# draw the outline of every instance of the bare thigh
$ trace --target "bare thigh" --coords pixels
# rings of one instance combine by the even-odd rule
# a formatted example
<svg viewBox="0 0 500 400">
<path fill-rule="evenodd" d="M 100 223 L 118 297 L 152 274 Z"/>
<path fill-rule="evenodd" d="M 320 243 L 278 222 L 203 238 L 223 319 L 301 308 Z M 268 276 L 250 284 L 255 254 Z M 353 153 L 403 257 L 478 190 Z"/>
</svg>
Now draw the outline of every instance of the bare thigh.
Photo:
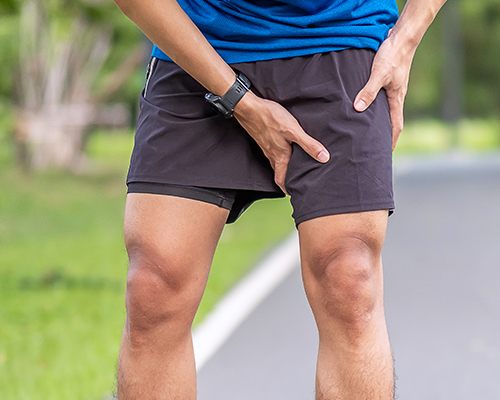
<svg viewBox="0 0 500 400">
<path fill-rule="evenodd" d="M 141 312 L 148 311 L 141 308 L 154 304 L 159 305 L 167 301 L 171 312 L 184 310 L 187 320 L 193 317 L 204 290 L 217 243 L 228 215 L 229 211 L 214 205 L 180 197 L 134 193 L 128 195 L 125 213 L 124 232 L 125 242 L 130 261 L 127 289 L 127 303 L 137 301 Z M 137 307 L 127 304 L 130 314 Z"/>
</svg>

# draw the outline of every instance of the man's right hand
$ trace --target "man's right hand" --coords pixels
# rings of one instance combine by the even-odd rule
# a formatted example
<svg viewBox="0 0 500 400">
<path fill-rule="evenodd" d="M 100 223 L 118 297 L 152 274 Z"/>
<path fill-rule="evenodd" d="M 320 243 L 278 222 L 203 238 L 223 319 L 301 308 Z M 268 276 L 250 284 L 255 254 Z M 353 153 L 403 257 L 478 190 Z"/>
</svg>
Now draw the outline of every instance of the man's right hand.
<svg viewBox="0 0 500 400">
<path fill-rule="evenodd" d="M 163 51 L 177 64 L 201 84 L 210 92 L 222 96 L 231 86 L 236 78 L 235 72 L 216 52 L 175 0 L 115 0 L 120 9 Z M 262 149 L 269 160 L 275 172 L 275 181 L 285 193 L 284 185 L 286 173 L 292 150 L 291 144 L 296 143 L 315 159 L 321 162 L 328 162 L 329 154 L 325 147 L 305 133 L 296 120 L 287 110 L 277 103 L 259 98 L 251 92 L 247 92 L 235 108 L 235 117 Z"/>
<path fill-rule="evenodd" d="M 273 101 L 260 98 L 249 90 L 235 108 L 234 115 L 241 125 L 263 150 L 264 154 L 269 160 L 274 171 L 276 184 L 286 193 L 285 186 L 285 178 L 292 151 L 292 143 L 296 143 L 313 158 L 319 162 L 326 163 L 331 158 L 328 150 L 319 142 L 306 133 L 295 118 L 281 105 Z"/>
</svg>

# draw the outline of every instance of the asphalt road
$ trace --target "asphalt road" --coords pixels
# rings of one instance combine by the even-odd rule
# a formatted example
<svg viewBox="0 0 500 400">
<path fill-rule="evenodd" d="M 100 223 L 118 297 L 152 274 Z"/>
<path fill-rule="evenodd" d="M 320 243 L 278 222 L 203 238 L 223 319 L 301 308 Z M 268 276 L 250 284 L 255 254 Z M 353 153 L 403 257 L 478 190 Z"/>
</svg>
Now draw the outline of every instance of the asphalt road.
<svg viewBox="0 0 500 400">
<path fill-rule="evenodd" d="M 500 157 L 491 157 L 483 160 L 412 163 L 400 163 L 395 182 L 397 211 L 390 219 L 384 254 L 386 309 L 390 335 L 396 361 L 397 389 L 400 400 L 500 400 Z M 314 396 L 314 373 L 317 342 L 315 325 L 302 288 L 298 264 L 296 269 L 261 303 L 199 372 L 199 400 L 312 400 Z"/>
</svg>

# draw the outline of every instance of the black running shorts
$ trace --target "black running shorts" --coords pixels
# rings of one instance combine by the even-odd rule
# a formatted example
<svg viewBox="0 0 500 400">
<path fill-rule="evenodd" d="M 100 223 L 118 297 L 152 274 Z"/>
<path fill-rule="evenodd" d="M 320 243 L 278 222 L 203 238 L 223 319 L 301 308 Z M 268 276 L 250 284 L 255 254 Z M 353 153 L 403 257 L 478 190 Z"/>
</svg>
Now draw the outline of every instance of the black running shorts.
<svg viewBox="0 0 500 400">
<path fill-rule="evenodd" d="M 291 197 L 296 225 L 309 219 L 335 214 L 376 210 L 390 210 L 394 208 L 392 185 L 392 137 L 389 110 L 385 92 L 381 91 L 372 105 L 360 114 L 353 109 L 353 99 L 369 78 L 374 51 L 366 49 L 349 49 L 342 51 L 266 61 L 232 64 L 234 70 L 242 72 L 252 81 L 252 90 L 259 96 L 276 101 L 288 109 L 297 119 L 305 131 L 328 148 L 331 156 L 329 163 L 322 164 L 314 160 L 295 143 L 286 178 L 286 188 Z M 145 88 L 140 97 L 140 109 L 134 146 L 127 181 L 129 192 L 157 193 L 187 197 L 215 203 L 207 199 L 207 193 L 213 192 L 215 201 L 225 196 L 219 205 L 230 210 L 228 222 L 233 222 L 254 200 L 285 196 L 274 182 L 273 170 L 258 146 L 234 119 L 223 119 L 204 99 L 206 90 L 174 63 L 152 58 Z"/>
</svg>

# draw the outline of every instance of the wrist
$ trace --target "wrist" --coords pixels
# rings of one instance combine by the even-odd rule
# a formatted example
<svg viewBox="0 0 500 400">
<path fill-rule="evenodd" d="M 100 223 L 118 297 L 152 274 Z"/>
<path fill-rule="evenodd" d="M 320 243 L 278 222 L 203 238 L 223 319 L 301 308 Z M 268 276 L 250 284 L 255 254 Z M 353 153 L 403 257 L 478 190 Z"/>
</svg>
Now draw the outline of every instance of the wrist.
<svg viewBox="0 0 500 400">
<path fill-rule="evenodd" d="M 250 90 L 245 93 L 245 94 L 235 107 L 234 110 L 234 115 L 236 116 L 247 115 L 251 113 L 255 110 L 258 105 L 259 100 L 262 100 L 257 96 Z"/>
<path fill-rule="evenodd" d="M 395 50 L 404 58 L 413 57 L 415 53 L 419 43 L 417 39 L 407 32 L 403 30 L 400 30 L 395 27 L 390 31 L 388 36 L 387 41 L 391 42 Z"/>
<path fill-rule="evenodd" d="M 434 0 L 427 2 L 421 2 L 408 0 L 399 18 L 394 27 L 390 30 L 388 38 L 390 38 L 404 51 L 408 53 L 414 54 L 424 35 L 445 0 Z"/>
<path fill-rule="evenodd" d="M 217 95 L 222 96 L 229 90 L 234 83 L 237 78 L 237 74 L 228 66 L 227 71 L 221 74 L 219 73 L 214 74 L 213 83 L 205 86 L 208 90 L 208 91 Z"/>
<path fill-rule="evenodd" d="M 234 109 L 250 88 L 251 84 L 250 80 L 242 73 L 239 73 L 235 81 L 230 88 L 226 91 L 224 95 L 219 96 L 210 92 L 205 95 L 205 99 L 223 116 L 230 119 L 233 115 Z"/>
</svg>

